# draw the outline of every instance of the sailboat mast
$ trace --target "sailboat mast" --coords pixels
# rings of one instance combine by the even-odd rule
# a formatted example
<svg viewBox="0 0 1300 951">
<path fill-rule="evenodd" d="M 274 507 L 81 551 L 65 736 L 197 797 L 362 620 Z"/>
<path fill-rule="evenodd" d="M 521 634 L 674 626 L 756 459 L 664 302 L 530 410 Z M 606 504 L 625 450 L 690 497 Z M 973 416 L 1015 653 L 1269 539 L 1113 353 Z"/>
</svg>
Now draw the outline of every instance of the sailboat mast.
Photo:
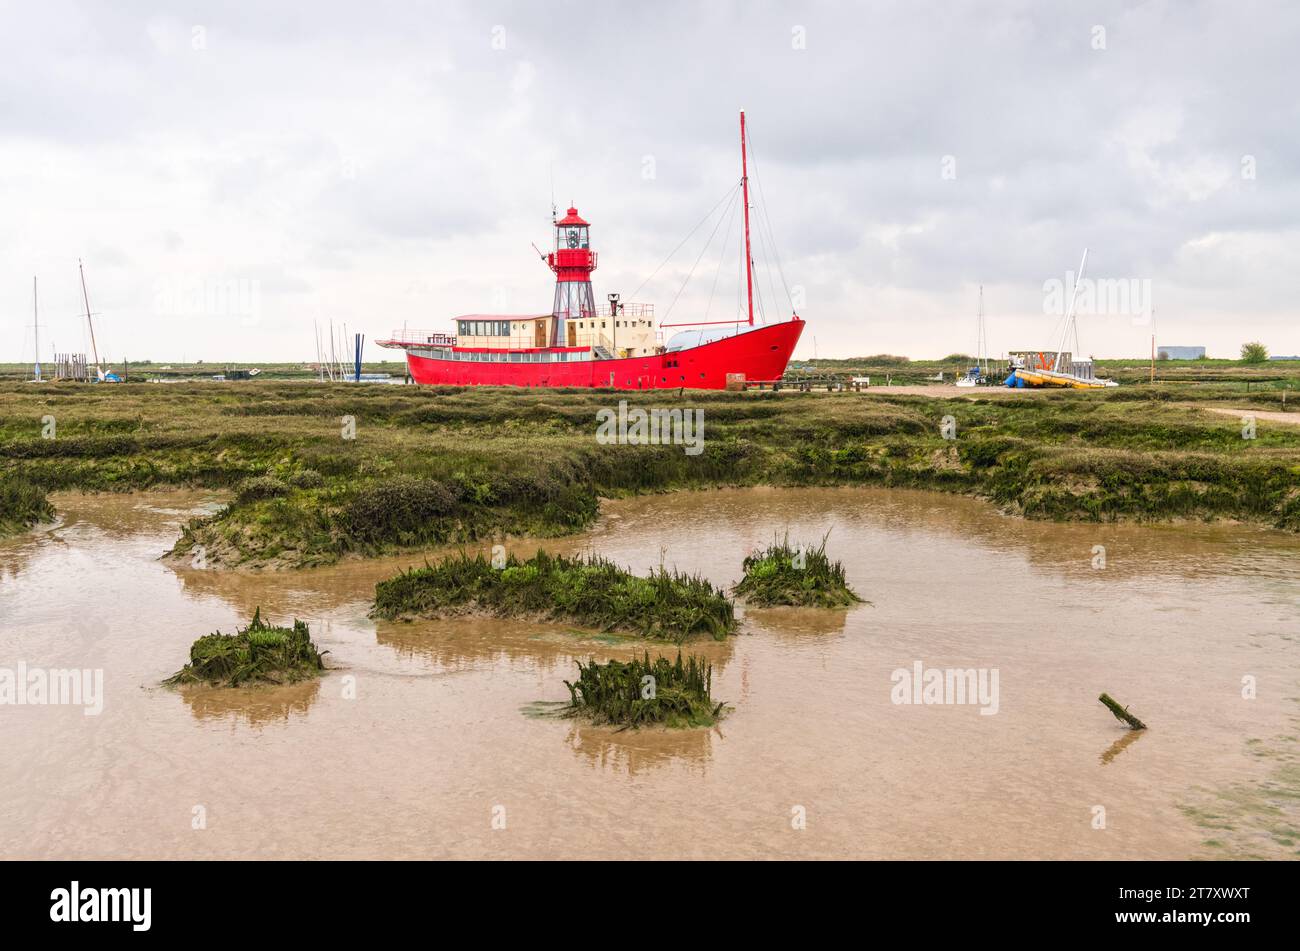
<svg viewBox="0 0 1300 951">
<path fill-rule="evenodd" d="M 747 168 L 745 123 L 745 112 L 740 110 L 740 131 L 742 158 L 742 179 L 744 214 L 745 255 L 748 314 L 748 322 L 751 327 L 754 323 L 752 289 L 752 259 L 750 241 L 749 198 Z"/>
<path fill-rule="evenodd" d="M 92 346 L 92 352 L 94 356 L 96 370 L 99 371 L 100 365 L 94 333 L 93 324 L 84 275 L 84 268 L 81 259 L 79 259 L 79 269 L 83 293 L 83 298 L 86 308 L 86 313 Z"/>
<path fill-rule="evenodd" d="M 33 324 L 35 352 L 34 353 L 34 380 L 40 382 L 42 377 L 39 354 L 39 328 L 38 313 L 37 290 L 37 279 L 35 275 L 33 278 L 33 308 L 34 320 Z"/>
<path fill-rule="evenodd" d="M 1075 314 L 1075 304 L 1086 266 L 1088 251 L 1085 247 L 1079 270 L 1074 282 L 1074 286 L 1070 304 L 1057 353 L 1053 362 L 1053 371 L 1059 371 L 1063 349 L 1069 337 L 1071 326 L 1076 319 Z M 1077 338 L 1077 324 L 1075 328 Z"/>
<path fill-rule="evenodd" d="M 1156 337 L 1155 308 L 1152 306 L 1150 315 L 1152 328 L 1151 341 L 1151 357 L 1150 382 L 1154 385 L 1155 379 L 1156 357 Z"/>
</svg>

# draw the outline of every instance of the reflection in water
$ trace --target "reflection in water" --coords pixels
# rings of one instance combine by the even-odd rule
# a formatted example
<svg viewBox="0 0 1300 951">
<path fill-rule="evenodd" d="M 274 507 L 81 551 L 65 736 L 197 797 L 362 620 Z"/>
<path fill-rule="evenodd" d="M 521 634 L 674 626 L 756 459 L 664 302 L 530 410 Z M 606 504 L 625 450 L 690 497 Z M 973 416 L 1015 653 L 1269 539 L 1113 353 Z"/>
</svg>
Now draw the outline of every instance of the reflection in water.
<svg viewBox="0 0 1300 951">
<path fill-rule="evenodd" d="M 722 642 L 696 641 L 680 646 L 669 642 L 650 641 L 622 634 L 599 634 L 553 623 L 512 621 L 495 618 L 467 617 L 409 622 L 375 621 L 376 643 L 394 649 L 401 657 L 418 657 L 440 669 L 455 670 L 523 663 L 529 668 L 565 677 L 576 675 L 575 659 L 624 659 L 647 652 L 675 658 L 678 651 L 704 655 L 719 675 L 735 653 L 735 638 Z"/>
<path fill-rule="evenodd" d="M 242 720 L 253 726 L 262 726 L 270 722 L 290 720 L 291 715 L 305 715 L 319 696 L 321 688 L 320 678 L 282 686 L 263 685 L 232 688 L 215 688 L 198 685 L 176 688 L 195 718 L 201 720 Z"/>
<path fill-rule="evenodd" d="M 849 609 L 777 607 L 765 608 L 745 608 L 744 619 L 750 626 L 792 640 L 803 638 L 821 638 L 833 636 L 842 636 L 845 632 L 847 619 L 850 611 L 869 610 L 868 604 Z"/>
<path fill-rule="evenodd" d="M 1102 765 L 1108 764 L 1144 734 L 1147 730 L 1128 730 L 1101 754 L 1100 761 Z"/>
<path fill-rule="evenodd" d="M 588 766 L 601 770 L 635 776 L 672 764 L 682 765 L 689 770 L 703 774 L 712 757 L 712 744 L 715 733 L 721 740 L 724 722 L 710 729 L 674 729 L 658 728 L 624 729 L 575 724 L 564 739 Z"/>
</svg>

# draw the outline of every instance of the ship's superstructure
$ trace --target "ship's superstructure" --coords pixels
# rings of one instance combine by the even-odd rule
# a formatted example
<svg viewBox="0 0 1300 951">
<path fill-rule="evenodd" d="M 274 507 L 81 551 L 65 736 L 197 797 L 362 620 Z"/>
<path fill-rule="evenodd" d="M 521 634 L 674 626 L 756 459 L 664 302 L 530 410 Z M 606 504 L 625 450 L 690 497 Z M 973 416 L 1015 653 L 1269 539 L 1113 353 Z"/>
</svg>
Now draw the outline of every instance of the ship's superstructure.
<svg viewBox="0 0 1300 951">
<path fill-rule="evenodd" d="M 681 388 L 723 388 L 730 384 L 781 379 L 805 323 L 796 313 L 784 321 L 755 325 L 753 301 L 753 266 L 749 238 L 749 188 L 743 111 L 741 115 L 742 179 L 747 320 L 697 321 L 662 325 L 672 327 L 710 325 L 710 330 L 676 334 L 666 345 L 661 341 L 652 304 L 622 302 L 619 294 L 608 294 L 606 303 L 597 305 L 590 278 L 597 265 L 597 254 L 591 245 L 590 224 L 571 206 L 562 218 L 553 219 L 555 248 L 543 258 L 556 277 L 552 311 L 547 314 L 470 314 L 455 318 L 455 334 L 407 330 L 377 344 L 406 350 L 410 374 L 417 383 L 605 387 L 624 389 Z"/>
</svg>

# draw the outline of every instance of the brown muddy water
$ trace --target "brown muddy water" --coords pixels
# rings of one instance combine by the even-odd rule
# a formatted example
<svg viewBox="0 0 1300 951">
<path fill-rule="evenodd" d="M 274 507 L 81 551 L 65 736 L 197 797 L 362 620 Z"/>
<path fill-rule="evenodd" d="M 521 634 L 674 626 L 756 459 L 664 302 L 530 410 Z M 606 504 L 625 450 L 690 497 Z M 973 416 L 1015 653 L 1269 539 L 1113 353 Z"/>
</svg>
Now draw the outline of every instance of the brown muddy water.
<svg viewBox="0 0 1300 951">
<path fill-rule="evenodd" d="M 375 581 L 422 559 L 412 556 L 292 573 L 247 574 L 172 568 L 158 560 L 186 517 L 214 499 L 198 492 L 58 498 L 59 524 L 0 544 L 0 667 L 103 668 L 104 702 L 98 717 L 68 705 L 0 705 L 0 856 L 79 858 L 603 857 L 1163 858 L 1297 855 L 1297 726 L 1300 538 L 1252 527 L 1058 525 L 1007 519 L 976 500 L 901 490 L 753 490 L 675 494 L 605 503 L 603 519 L 586 535 L 547 544 L 555 550 L 593 549 L 641 572 L 661 562 L 729 584 L 739 578 L 743 554 L 788 530 L 794 542 L 828 540 L 858 593 L 873 602 L 847 611 L 750 610 L 738 638 L 701 647 L 715 662 L 714 693 L 735 708 L 713 731 L 618 731 L 524 714 L 532 702 L 565 700 L 575 658 L 627 656 L 631 648 L 616 639 L 583 637 L 560 625 L 490 621 L 376 623 L 365 617 Z M 244 623 L 259 604 L 270 619 L 305 618 L 335 669 L 319 681 L 282 688 L 171 691 L 156 684 L 181 666 L 196 636 Z M 997 713 L 969 704 L 894 704 L 892 671 L 931 668 L 998 669 Z M 1152 729 L 1131 735 L 1096 701 L 1103 689 L 1130 706 Z M 1255 677 L 1257 697 L 1243 698 L 1244 677 Z"/>
</svg>

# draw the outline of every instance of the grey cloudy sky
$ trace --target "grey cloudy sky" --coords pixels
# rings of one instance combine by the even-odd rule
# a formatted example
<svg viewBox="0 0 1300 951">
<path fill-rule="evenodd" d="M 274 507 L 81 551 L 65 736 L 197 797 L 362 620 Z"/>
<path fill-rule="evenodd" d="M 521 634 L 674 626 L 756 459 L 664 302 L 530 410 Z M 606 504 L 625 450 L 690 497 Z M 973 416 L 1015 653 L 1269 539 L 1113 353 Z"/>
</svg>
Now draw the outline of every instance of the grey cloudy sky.
<svg viewBox="0 0 1300 951">
<path fill-rule="evenodd" d="M 593 222 L 597 292 L 630 295 L 739 178 L 737 109 L 747 109 L 765 205 L 785 278 L 810 324 L 797 357 L 901 353 L 919 357 L 974 350 L 977 286 L 983 283 L 990 349 L 1048 346 L 1057 317 L 1044 282 L 1063 281 L 1089 246 L 1089 276 L 1113 281 L 1080 321 L 1080 349 L 1103 357 L 1147 352 L 1152 302 L 1160 343 L 1208 345 L 1212 355 L 1234 356 L 1242 340 L 1261 339 L 1276 353 L 1300 353 L 1300 96 L 1300 6 L 1284 2 L 686 3 L 142 2 L 0 3 L 0 361 L 31 358 L 31 275 L 40 276 L 43 351 L 85 349 L 76 259 L 84 258 L 102 346 L 112 359 L 311 360 L 314 322 L 346 324 L 374 340 L 403 325 L 443 330 L 457 313 L 548 311 L 553 279 L 528 244 L 548 244 L 551 192 Z M 673 319 L 731 317 L 738 289 L 737 233 L 720 259 L 725 220 L 673 310 Z M 709 223 L 635 297 L 666 311 L 703 246 Z M 759 244 L 765 313 L 787 315 L 786 292 Z"/>
</svg>

